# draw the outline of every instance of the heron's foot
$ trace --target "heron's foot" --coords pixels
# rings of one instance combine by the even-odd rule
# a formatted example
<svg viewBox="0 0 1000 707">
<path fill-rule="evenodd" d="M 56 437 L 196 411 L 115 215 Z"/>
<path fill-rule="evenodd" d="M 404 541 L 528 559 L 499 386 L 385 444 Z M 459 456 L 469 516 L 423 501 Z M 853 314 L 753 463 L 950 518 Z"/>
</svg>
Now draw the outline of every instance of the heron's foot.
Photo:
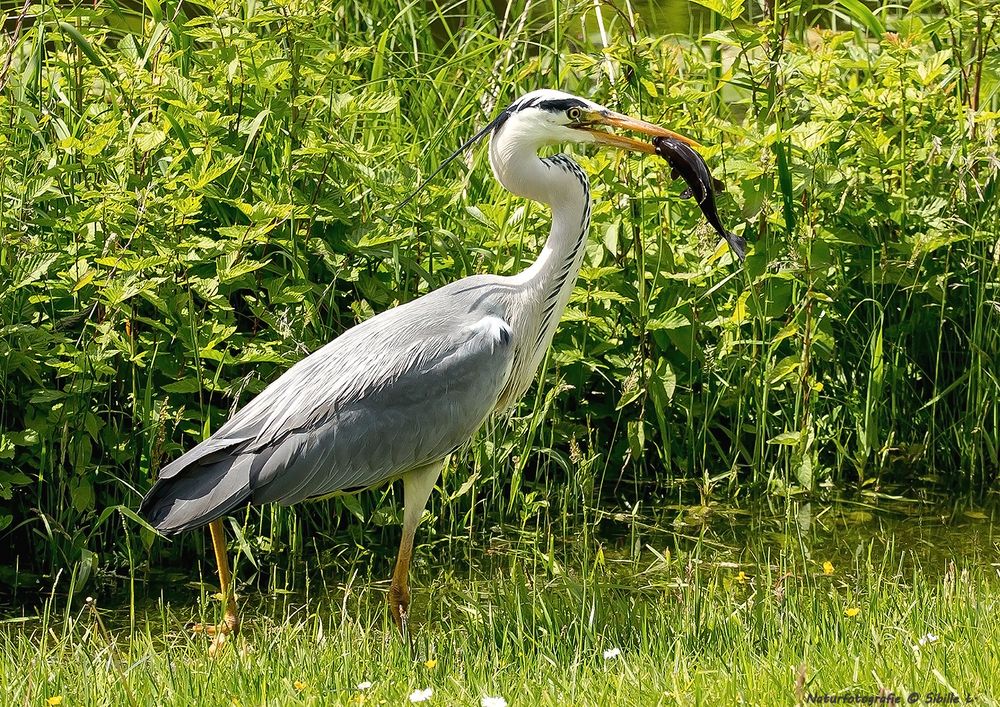
<svg viewBox="0 0 1000 707">
<path fill-rule="evenodd" d="M 388 598 L 390 610 L 397 628 L 402 635 L 405 635 L 408 622 L 408 612 L 410 601 L 410 595 L 409 588 L 404 585 L 392 584 L 389 589 Z"/>
<path fill-rule="evenodd" d="M 195 624 L 192 628 L 193 633 L 200 633 L 212 637 L 212 639 L 209 649 L 209 656 L 215 658 L 227 642 L 238 634 L 240 625 L 238 617 L 234 615 L 227 615 L 221 623 L 214 625 L 199 623 Z"/>
</svg>

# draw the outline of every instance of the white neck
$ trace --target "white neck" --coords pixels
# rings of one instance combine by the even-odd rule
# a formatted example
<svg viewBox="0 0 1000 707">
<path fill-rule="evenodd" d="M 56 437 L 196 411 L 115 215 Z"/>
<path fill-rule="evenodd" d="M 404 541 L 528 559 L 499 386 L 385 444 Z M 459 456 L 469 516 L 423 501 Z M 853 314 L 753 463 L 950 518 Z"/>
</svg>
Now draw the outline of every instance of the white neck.
<svg viewBox="0 0 1000 707">
<path fill-rule="evenodd" d="M 490 161 L 497 178 L 511 193 L 549 205 L 552 212 L 551 230 L 541 253 L 531 266 L 506 281 L 514 287 L 516 303 L 511 322 L 520 343 L 508 388 L 501 397 L 500 407 L 504 407 L 518 398 L 530 385 L 550 343 L 573 288 L 581 266 L 588 233 L 591 207 L 587 175 L 568 157 L 560 154 L 543 160 L 536 155 L 539 145 L 527 140 L 511 139 L 509 133 L 490 143 Z"/>
<path fill-rule="evenodd" d="M 490 161 L 498 181 L 512 193 L 550 206 L 552 214 L 550 233 L 540 254 L 533 264 L 516 276 L 510 278 L 510 282 L 545 299 L 555 290 L 572 289 L 580 268 L 588 231 L 591 207 L 588 181 L 585 173 L 567 156 L 560 154 L 542 161 L 537 155 L 538 146 L 528 141 L 502 140 L 490 143 Z"/>
</svg>

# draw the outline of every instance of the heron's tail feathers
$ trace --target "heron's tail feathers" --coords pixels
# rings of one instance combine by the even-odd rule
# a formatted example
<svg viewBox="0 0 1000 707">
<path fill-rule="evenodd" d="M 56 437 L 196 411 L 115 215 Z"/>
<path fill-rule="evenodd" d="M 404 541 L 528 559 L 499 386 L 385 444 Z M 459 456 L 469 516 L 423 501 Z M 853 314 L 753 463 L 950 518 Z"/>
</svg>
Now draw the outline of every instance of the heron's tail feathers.
<svg viewBox="0 0 1000 707">
<path fill-rule="evenodd" d="M 196 456 L 183 455 L 162 470 L 158 479 L 142 501 L 140 511 L 157 530 L 168 535 L 201 526 L 221 517 L 250 501 L 250 471 L 254 455 L 216 449 Z"/>
</svg>

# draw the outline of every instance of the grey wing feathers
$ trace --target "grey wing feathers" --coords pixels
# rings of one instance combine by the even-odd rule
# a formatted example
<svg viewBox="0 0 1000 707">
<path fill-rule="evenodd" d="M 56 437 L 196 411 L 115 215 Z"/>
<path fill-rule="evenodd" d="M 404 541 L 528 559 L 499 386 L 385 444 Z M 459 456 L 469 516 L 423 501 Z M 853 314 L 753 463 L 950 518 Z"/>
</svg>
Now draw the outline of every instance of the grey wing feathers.
<svg viewBox="0 0 1000 707">
<path fill-rule="evenodd" d="M 296 364 L 229 420 L 218 432 L 164 468 L 140 508 L 160 531 L 171 533 L 202 525 L 246 503 L 278 502 L 287 504 L 340 491 L 367 487 L 396 476 L 416 466 L 441 459 L 470 438 L 493 408 L 511 370 L 513 351 L 510 327 L 502 317 L 445 296 L 441 290 L 364 322 Z"/>
</svg>

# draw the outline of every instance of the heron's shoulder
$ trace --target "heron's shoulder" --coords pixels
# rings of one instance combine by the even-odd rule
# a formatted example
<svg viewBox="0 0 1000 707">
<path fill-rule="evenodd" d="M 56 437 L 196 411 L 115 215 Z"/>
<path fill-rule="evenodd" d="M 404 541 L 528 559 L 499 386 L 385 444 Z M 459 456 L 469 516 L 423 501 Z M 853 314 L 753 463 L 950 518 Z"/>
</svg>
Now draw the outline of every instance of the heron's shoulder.
<svg viewBox="0 0 1000 707">
<path fill-rule="evenodd" d="M 506 277 L 492 274 L 476 274 L 446 284 L 428 293 L 425 297 L 435 297 L 480 299 L 484 297 L 504 297 L 513 290 Z"/>
<path fill-rule="evenodd" d="M 431 339 L 438 343 L 430 348 L 448 347 L 450 341 L 463 342 L 474 331 L 496 330 L 497 337 L 505 339 L 508 326 L 512 288 L 500 277 L 493 275 L 475 275 L 449 283 L 420 297 L 384 311 L 346 331 L 314 354 L 312 358 L 321 351 L 326 359 L 336 352 L 346 353 L 358 350 L 389 357 L 394 352 L 407 350 Z"/>
<path fill-rule="evenodd" d="M 514 290 L 506 279 L 495 275 L 486 274 L 470 276 L 447 284 L 384 314 L 408 319 L 413 318 L 423 322 L 440 321 L 458 325 L 463 323 L 472 324 L 485 317 L 507 318 L 510 305 L 514 298 Z"/>
</svg>

